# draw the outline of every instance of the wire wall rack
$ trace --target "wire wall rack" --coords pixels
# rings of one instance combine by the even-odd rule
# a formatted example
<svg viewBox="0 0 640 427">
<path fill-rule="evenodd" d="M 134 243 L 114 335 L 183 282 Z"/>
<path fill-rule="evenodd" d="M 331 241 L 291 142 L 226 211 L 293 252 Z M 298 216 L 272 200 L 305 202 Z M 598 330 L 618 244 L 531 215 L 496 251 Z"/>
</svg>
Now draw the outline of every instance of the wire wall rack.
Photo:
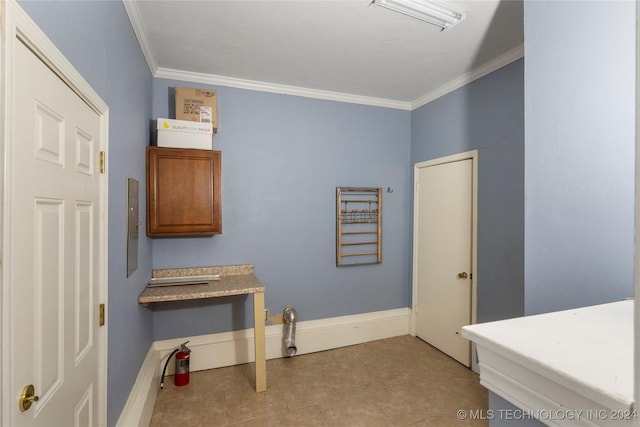
<svg viewBox="0 0 640 427">
<path fill-rule="evenodd" d="M 373 264 L 378 264 L 382 262 L 381 218 L 382 212 L 382 188 L 340 187 L 336 187 L 336 266 L 349 266 Z"/>
</svg>

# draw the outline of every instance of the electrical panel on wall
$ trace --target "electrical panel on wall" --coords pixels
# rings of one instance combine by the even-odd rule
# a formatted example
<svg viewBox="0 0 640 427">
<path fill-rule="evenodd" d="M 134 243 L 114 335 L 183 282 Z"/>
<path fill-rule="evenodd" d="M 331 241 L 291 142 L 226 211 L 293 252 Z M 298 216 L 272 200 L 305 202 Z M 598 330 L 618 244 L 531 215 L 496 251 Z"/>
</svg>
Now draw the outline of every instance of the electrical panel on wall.
<svg viewBox="0 0 640 427">
<path fill-rule="evenodd" d="M 381 205 L 381 188 L 336 187 L 336 266 L 350 266 L 382 263 L 381 251 L 381 216 L 382 212 Z"/>
<path fill-rule="evenodd" d="M 138 268 L 138 251 L 139 229 L 139 214 L 138 210 L 139 194 L 139 183 L 136 179 L 129 178 L 127 181 L 127 278 Z"/>
</svg>

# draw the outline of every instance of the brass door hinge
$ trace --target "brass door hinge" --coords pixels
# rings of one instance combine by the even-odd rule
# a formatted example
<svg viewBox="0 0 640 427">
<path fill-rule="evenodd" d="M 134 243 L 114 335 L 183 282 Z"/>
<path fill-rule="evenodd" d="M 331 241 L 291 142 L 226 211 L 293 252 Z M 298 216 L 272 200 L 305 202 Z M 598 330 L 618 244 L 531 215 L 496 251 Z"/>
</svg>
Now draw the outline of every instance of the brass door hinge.
<svg viewBox="0 0 640 427">
<path fill-rule="evenodd" d="M 99 326 L 104 326 L 105 324 L 105 304 L 100 304 L 99 307 Z"/>
<path fill-rule="evenodd" d="M 100 173 L 105 173 L 105 153 L 104 151 L 100 151 Z"/>
</svg>

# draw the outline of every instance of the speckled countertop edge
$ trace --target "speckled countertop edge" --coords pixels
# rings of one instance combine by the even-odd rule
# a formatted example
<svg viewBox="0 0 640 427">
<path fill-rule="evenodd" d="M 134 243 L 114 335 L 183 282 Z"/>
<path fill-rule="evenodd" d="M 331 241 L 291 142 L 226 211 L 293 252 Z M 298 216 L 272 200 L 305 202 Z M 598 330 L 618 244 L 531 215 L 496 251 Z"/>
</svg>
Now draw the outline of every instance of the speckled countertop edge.
<svg viewBox="0 0 640 427">
<path fill-rule="evenodd" d="M 212 298 L 261 292 L 265 292 L 265 288 L 253 274 L 253 265 L 246 264 L 243 265 L 188 268 L 153 270 L 152 277 L 180 277 L 197 275 L 220 274 L 220 280 L 210 281 L 205 284 L 158 287 L 146 287 L 138 298 L 138 303 L 144 305 L 151 303 Z"/>
<path fill-rule="evenodd" d="M 152 270 L 151 278 L 177 277 L 218 274 L 221 276 L 228 276 L 252 274 L 254 273 L 254 266 L 251 264 L 242 264 L 238 265 L 218 266 L 182 268 Z"/>
</svg>

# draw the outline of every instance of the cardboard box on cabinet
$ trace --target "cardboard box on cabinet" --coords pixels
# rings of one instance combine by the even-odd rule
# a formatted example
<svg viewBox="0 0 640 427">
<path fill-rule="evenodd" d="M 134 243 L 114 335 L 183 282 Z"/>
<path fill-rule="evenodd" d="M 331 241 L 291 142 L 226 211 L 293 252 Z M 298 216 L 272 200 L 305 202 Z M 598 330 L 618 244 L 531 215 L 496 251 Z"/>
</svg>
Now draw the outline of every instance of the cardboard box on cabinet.
<svg viewBox="0 0 640 427">
<path fill-rule="evenodd" d="M 181 148 L 190 148 L 212 150 L 213 146 L 213 128 L 211 123 L 203 123 L 190 121 L 159 118 L 157 120 L 157 137 L 156 144 L 158 147 Z"/>
<path fill-rule="evenodd" d="M 175 87 L 175 97 L 176 119 L 212 124 L 213 132 L 217 133 L 218 123 L 217 100 L 217 94 L 215 90 L 211 90 L 183 87 Z"/>
</svg>

